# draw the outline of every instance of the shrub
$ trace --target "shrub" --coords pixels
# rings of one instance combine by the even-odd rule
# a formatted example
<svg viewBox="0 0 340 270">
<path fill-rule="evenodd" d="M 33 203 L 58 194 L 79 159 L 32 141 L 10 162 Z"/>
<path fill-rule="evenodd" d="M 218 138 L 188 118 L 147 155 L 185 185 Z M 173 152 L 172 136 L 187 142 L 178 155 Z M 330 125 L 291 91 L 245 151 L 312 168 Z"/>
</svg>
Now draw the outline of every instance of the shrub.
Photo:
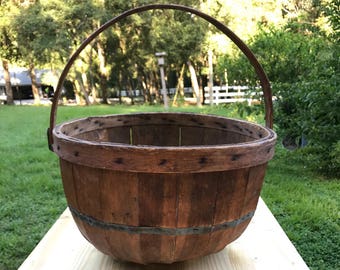
<svg viewBox="0 0 340 270">
<path fill-rule="evenodd" d="M 288 138 L 291 143 L 297 146 L 307 143 L 307 147 L 301 153 L 306 162 L 322 174 L 334 176 L 339 175 L 340 169 L 339 162 L 340 106 L 339 75 L 339 45 L 335 42 L 319 33 L 307 33 L 295 32 L 291 28 L 272 29 L 262 30 L 252 39 L 250 47 L 264 68 L 273 86 L 273 93 L 276 97 L 274 122 L 278 129 L 277 131 L 282 138 Z M 228 66 L 228 78 L 243 83 L 252 84 L 256 83 L 256 76 L 243 56 L 234 57 L 229 55 L 220 60 L 218 70 L 222 72 Z"/>
<path fill-rule="evenodd" d="M 323 174 L 331 176 L 339 176 L 340 170 L 340 140 L 339 136 L 340 132 L 340 116 L 339 112 L 340 104 L 340 93 L 337 88 L 338 84 L 338 77 L 334 75 L 328 79 L 322 79 L 306 82 L 305 81 L 289 84 L 282 83 L 274 84 L 274 88 L 277 95 L 278 99 L 275 105 L 276 113 L 275 122 L 279 128 L 279 132 L 282 137 L 289 137 L 294 139 L 297 144 L 303 139 L 307 140 L 307 147 L 300 153 L 304 155 L 306 161 L 310 166 Z"/>
</svg>

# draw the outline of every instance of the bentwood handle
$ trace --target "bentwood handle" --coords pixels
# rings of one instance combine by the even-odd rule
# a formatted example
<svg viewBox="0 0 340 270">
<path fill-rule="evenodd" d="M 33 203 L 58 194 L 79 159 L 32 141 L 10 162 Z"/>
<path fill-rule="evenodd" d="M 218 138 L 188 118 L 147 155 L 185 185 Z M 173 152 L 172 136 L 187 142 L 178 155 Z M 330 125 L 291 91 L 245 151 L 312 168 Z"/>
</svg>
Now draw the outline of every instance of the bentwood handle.
<svg viewBox="0 0 340 270">
<path fill-rule="evenodd" d="M 194 14 L 204 19 L 213 25 L 231 39 L 245 55 L 253 66 L 261 84 L 264 96 L 265 108 L 265 117 L 266 127 L 271 128 L 273 127 L 273 116 L 272 93 L 269 80 L 262 67 L 253 53 L 241 39 L 227 27 L 222 23 L 210 16 L 202 12 L 187 6 L 172 4 L 152 4 L 135 8 L 128 10 L 108 21 L 95 31 L 86 39 L 83 42 L 70 58 L 63 70 L 60 77 L 55 91 L 50 114 L 50 125 L 47 131 L 48 135 L 48 142 L 50 150 L 53 151 L 53 138 L 52 133 L 56 123 L 56 121 L 58 102 L 64 81 L 72 65 L 83 49 L 102 32 L 111 26 L 125 18 L 134 14 L 156 9 L 168 9 L 179 10 L 193 14 Z"/>
</svg>

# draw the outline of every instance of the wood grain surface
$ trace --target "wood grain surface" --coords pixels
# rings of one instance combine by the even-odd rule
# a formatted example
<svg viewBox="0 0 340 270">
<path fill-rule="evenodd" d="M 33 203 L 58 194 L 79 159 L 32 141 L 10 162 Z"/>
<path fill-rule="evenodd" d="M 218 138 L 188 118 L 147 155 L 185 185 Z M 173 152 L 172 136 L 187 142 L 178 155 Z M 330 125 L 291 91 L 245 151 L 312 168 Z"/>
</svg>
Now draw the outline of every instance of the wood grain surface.
<svg viewBox="0 0 340 270">
<path fill-rule="evenodd" d="M 53 150 L 60 158 L 76 164 L 92 167 L 120 171 L 157 173 L 196 172 L 220 171 L 243 168 L 264 164 L 273 157 L 276 135 L 272 130 L 253 123 L 217 116 L 186 113 L 138 113 L 125 115 L 112 115 L 96 117 L 91 117 L 75 120 L 58 125 L 53 132 L 54 139 Z"/>
<path fill-rule="evenodd" d="M 154 270 L 245 270 L 308 270 L 307 266 L 280 226 L 263 201 L 260 198 L 257 210 L 254 217 L 243 235 L 225 248 L 217 253 L 197 259 L 166 265 L 155 264 L 151 265 L 140 265 L 131 263 L 121 262 L 98 251 L 81 236 L 67 208 L 37 246 L 20 267 L 19 270 L 52 270 L 56 269 L 71 270 Z"/>
</svg>

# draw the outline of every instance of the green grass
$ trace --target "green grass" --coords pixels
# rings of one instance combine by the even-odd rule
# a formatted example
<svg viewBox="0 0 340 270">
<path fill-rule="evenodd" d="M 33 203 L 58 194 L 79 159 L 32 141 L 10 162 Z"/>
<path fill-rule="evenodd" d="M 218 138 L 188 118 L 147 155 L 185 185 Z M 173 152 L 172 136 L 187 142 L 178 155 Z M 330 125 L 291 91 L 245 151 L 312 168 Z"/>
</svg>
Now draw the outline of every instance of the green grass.
<svg viewBox="0 0 340 270">
<path fill-rule="evenodd" d="M 0 270 L 8 270 L 17 269 L 66 207 L 66 203 L 62 188 L 57 157 L 47 149 L 46 131 L 49 121 L 49 107 L 25 106 L 0 106 Z M 340 188 L 339 179 L 322 179 L 305 168 L 303 162 L 295 152 L 285 151 L 278 143 L 276 157 L 270 162 L 262 195 L 268 205 L 311 269 L 340 269 L 339 230 L 339 209 Z M 58 122 L 85 116 L 106 114 L 154 111 L 162 111 L 163 107 L 155 106 L 94 106 L 90 107 L 61 107 L 58 113 Z M 238 116 L 236 107 L 207 107 L 202 108 L 190 107 L 175 110 L 221 114 L 237 118 Z M 248 117 L 248 120 L 259 120 L 259 117 Z"/>
<path fill-rule="evenodd" d="M 304 166 L 304 163 L 296 152 L 290 152 L 285 150 L 278 144 L 275 158 L 270 162 L 264 187 L 262 193 L 264 199 L 297 249 L 311 269 L 340 269 L 340 184 L 339 179 L 324 179 L 314 174 Z"/>
</svg>

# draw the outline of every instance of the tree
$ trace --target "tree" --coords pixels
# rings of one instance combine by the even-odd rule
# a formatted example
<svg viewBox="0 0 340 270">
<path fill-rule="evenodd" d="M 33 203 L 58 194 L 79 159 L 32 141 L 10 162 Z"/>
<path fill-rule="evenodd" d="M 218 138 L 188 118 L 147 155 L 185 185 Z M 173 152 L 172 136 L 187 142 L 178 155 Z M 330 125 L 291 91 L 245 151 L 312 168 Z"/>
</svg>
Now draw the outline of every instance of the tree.
<svg viewBox="0 0 340 270">
<path fill-rule="evenodd" d="M 10 74 L 8 65 L 8 61 L 5 59 L 3 59 L 2 62 L 4 72 L 5 88 L 6 93 L 7 97 L 6 103 L 10 105 L 14 104 L 13 94 L 12 89 Z"/>
<path fill-rule="evenodd" d="M 323 5 L 322 8 L 322 13 L 325 17 L 331 29 L 330 33 L 329 33 L 331 37 L 335 42 L 339 42 L 340 36 L 340 9 L 339 0 L 326 0 Z"/>
<path fill-rule="evenodd" d="M 187 64 L 190 74 L 192 85 L 197 101 L 197 105 L 201 104 L 200 96 L 200 92 L 198 88 L 197 73 L 194 67 L 196 62 L 198 64 L 202 50 L 202 46 L 204 42 L 205 34 L 207 30 L 208 24 L 201 19 L 186 13 L 172 10 L 167 10 L 163 11 L 158 11 L 154 13 L 158 20 L 153 20 L 153 26 L 151 32 L 151 36 L 158 37 L 151 40 L 154 50 L 167 52 L 167 64 L 177 73 L 177 78 L 181 78 L 180 74 L 182 69 L 183 64 Z"/>
<path fill-rule="evenodd" d="M 338 56 L 339 48 L 335 33 L 339 26 L 335 1 L 307 1 L 285 1 L 283 20 L 280 24 L 275 26 L 268 23 L 260 23 L 256 34 L 248 40 L 248 43 L 262 65 L 271 81 L 276 98 L 275 105 L 275 122 L 278 128 L 278 133 L 284 138 L 291 138 L 298 146 L 303 141 L 308 143 L 302 152 L 306 163 L 323 174 L 337 176 L 340 170 L 339 159 L 333 158 L 339 155 L 340 143 L 338 135 L 340 131 L 340 122 L 338 110 L 340 106 L 338 86 L 339 82 L 339 60 Z M 248 62 L 242 55 L 229 53 L 219 60 L 219 76 L 223 76 L 224 69 L 228 67 L 228 76 L 231 80 L 238 81 L 243 84 L 256 84 L 256 79 Z M 332 31 L 327 30 L 330 26 L 332 27 Z"/>
<path fill-rule="evenodd" d="M 338 175 L 340 164 L 334 156 L 339 155 L 339 144 L 340 120 L 338 111 L 340 98 L 338 89 L 339 79 L 337 75 L 339 71 L 339 60 L 336 56 L 339 45 L 319 34 L 304 34 L 300 32 L 290 31 L 283 29 L 272 29 L 268 31 L 263 31 L 254 37 L 251 47 L 264 67 L 271 81 L 276 99 L 275 105 L 276 111 L 275 116 L 275 122 L 279 129 L 278 131 L 280 135 L 298 145 L 307 139 L 308 145 L 305 149 L 306 156 L 305 161 L 311 161 L 309 165 L 325 175 Z M 244 74 L 248 74 L 248 80 L 253 78 L 244 69 L 244 58 L 239 58 L 234 64 L 236 70 Z"/>
<path fill-rule="evenodd" d="M 169 67 L 179 75 L 182 65 L 190 59 L 193 63 L 196 55 L 200 51 L 199 46 L 204 35 L 198 22 L 197 18 L 186 13 L 170 10 L 154 10 L 151 11 L 133 15 L 113 27 L 111 31 L 111 38 L 107 40 L 111 45 L 109 47 L 111 52 L 108 56 L 108 62 L 112 63 L 110 82 L 118 87 L 125 85 L 126 89 L 141 87 L 144 91 L 145 100 L 150 100 L 152 89 L 159 88 L 158 69 L 156 63 L 154 54 L 159 51 L 167 51 L 167 71 L 169 74 Z M 140 4 L 141 1 L 132 2 L 120 1 L 107 1 L 105 6 L 107 10 L 111 10 L 114 15 Z M 181 1 L 185 4 L 192 3 L 198 3 L 198 1 Z M 158 97 L 159 94 L 157 90 L 154 94 Z M 149 1 L 143 1 L 144 4 Z"/>
<path fill-rule="evenodd" d="M 167 74 L 176 73 L 177 78 L 189 78 L 188 69 L 198 74 L 198 80 L 201 89 L 206 80 L 207 72 L 207 57 L 208 51 L 213 51 L 216 61 L 224 54 L 228 55 L 221 61 L 220 70 L 216 69 L 215 82 L 217 77 L 222 83 L 228 65 L 229 78 L 235 78 L 241 74 L 238 70 L 244 70 L 246 64 L 241 63 L 231 43 L 221 34 L 216 31 L 203 20 L 185 12 L 170 10 L 153 10 L 131 16 L 104 32 L 86 48 L 80 56 L 81 69 L 75 68 L 70 71 L 69 78 L 73 81 L 78 80 L 77 87 L 81 88 L 76 91 L 86 98 L 100 95 L 105 103 L 110 95 L 111 89 L 127 89 L 131 92 L 137 88 L 143 89 L 145 100 L 150 101 L 153 94 L 159 97 L 159 76 L 154 54 L 158 51 L 167 51 Z M 130 8 L 154 2 L 150 0 L 139 0 L 129 1 L 117 0 L 113 1 L 101 0 L 70 1 L 56 0 L 30 1 L 29 5 L 23 6 L 18 9 L 19 15 L 14 16 L 11 38 L 17 43 L 15 47 L 20 49 L 21 61 L 27 66 L 41 66 L 52 65 L 54 69 L 61 68 L 71 54 L 94 29 L 116 15 Z M 307 10 L 313 20 L 318 23 L 316 16 L 320 13 L 316 1 L 309 5 L 299 5 L 310 1 L 249 1 L 215 1 L 181 0 L 177 3 L 199 8 L 208 12 L 214 17 L 226 23 L 235 33 L 248 42 L 252 42 L 251 35 L 258 31 L 257 25 L 261 24 L 263 28 L 268 29 L 271 23 L 282 23 L 289 15 L 282 16 L 280 3 L 287 3 L 284 7 L 291 14 L 295 13 L 292 3 L 298 2 L 298 13 L 302 14 L 301 10 Z M 188 62 L 196 69 L 186 68 L 185 76 L 181 76 L 182 66 Z M 253 79 L 249 71 L 243 74 L 246 79 Z M 18 3 L 21 1 L 1 1 L 8 4 Z M 277 60 L 270 62 L 277 65 Z M 277 71 L 275 76 L 283 76 L 284 74 L 279 75 Z M 331 1 L 322 0 L 322 3 Z"/>
<path fill-rule="evenodd" d="M 11 26 L 11 19 L 18 11 L 17 7 L 13 3 L 12 1 L 1 1 L 0 10 L 0 59 L 2 59 L 2 64 L 4 72 L 5 86 L 6 93 L 7 97 L 7 104 L 12 104 L 14 103 L 13 99 L 13 95 L 10 77 L 9 64 L 10 61 L 15 61 L 18 56 L 18 52 L 17 47 L 15 41 L 15 33 Z"/>
<path fill-rule="evenodd" d="M 44 10 L 44 6 L 39 2 L 35 2 L 27 7 L 21 7 L 19 14 L 13 18 L 13 25 L 17 34 L 16 39 L 18 46 L 20 49 L 20 62 L 24 63 L 28 68 L 32 83 L 32 89 L 36 105 L 40 103 L 40 95 L 35 73 L 35 67 L 38 65 L 42 65 L 51 62 L 53 58 L 51 52 L 55 51 L 58 27 L 55 23 L 53 17 Z"/>
<path fill-rule="evenodd" d="M 94 74 L 98 74 L 100 86 L 104 103 L 107 103 L 106 98 L 107 96 L 106 91 L 107 91 L 105 82 L 107 79 L 106 71 L 105 56 L 102 45 L 102 36 L 99 36 L 96 41 L 90 44 L 89 48 L 86 48 L 80 57 L 80 64 L 74 67 L 70 75 L 72 80 L 77 82 L 75 85 L 76 89 L 75 90 L 76 96 L 81 94 L 85 98 L 86 104 L 89 104 L 96 101 L 97 93 L 97 89 L 94 84 Z M 98 27 L 105 16 L 105 8 L 104 10 L 102 1 L 94 1 L 88 0 L 80 2 L 78 1 L 72 0 L 64 9 L 59 21 L 64 23 L 62 30 L 72 42 L 71 47 L 75 50 L 79 47 L 82 41 L 88 36 Z M 95 66 L 95 58 L 99 64 Z M 92 100 L 88 99 L 92 95 Z M 77 100 L 82 99 L 79 96 Z"/>
</svg>

